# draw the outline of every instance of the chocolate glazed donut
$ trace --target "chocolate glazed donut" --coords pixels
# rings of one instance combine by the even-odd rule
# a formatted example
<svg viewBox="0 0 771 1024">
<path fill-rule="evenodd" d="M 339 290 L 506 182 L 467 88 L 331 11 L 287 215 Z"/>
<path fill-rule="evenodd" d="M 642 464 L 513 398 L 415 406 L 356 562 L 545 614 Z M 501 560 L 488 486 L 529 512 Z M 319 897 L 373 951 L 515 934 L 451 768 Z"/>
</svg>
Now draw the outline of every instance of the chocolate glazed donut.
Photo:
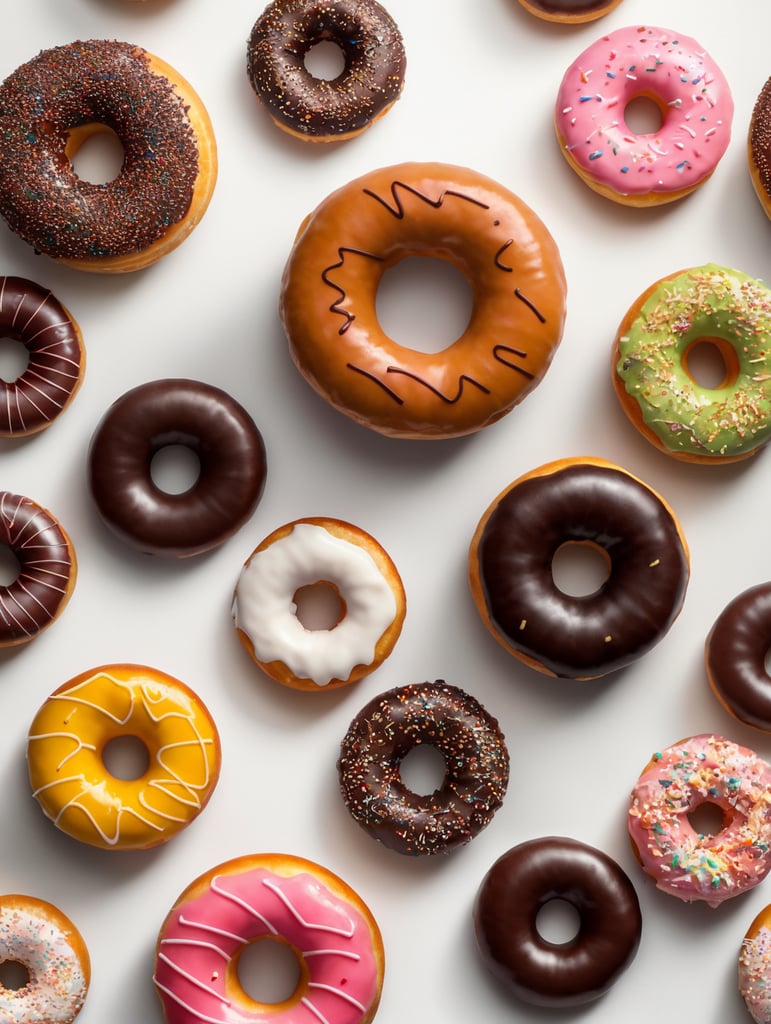
<svg viewBox="0 0 771 1024">
<path fill-rule="evenodd" d="M 599 998 L 611 987 L 636 956 L 641 936 L 642 920 L 638 898 L 633 885 L 621 867 L 603 852 L 570 838 L 548 837 L 522 843 L 501 856 L 486 875 L 477 893 L 473 911 L 473 926 L 479 951 L 485 965 L 520 998 L 533 1005 L 561 1007 L 584 1004 Z M 566 943 L 554 943 L 541 937 L 536 924 L 539 911 L 552 900 L 563 900 L 574 908 L 580 920 L 577 934 Z"/>
<path fill-rule="evenodd" d="M 618 6 L 621 0 L 520 0 L 521 5 L 532 14 L 547 21 L 570 23 L 582 23 L 595 20 L 605 15 Z"/>
<path fill-rule="evenodd" d="M 349 138 L 361 132 L 382 116 L 399 97 L 403 87 L 406 59 L 401 35 L 395 23 L 383 7 L 374 0 L 273 0 L 252 28 L 247 49 L 247 73 L 253 89 L 279 127 L 291 134 L 309 141 L 336 141 Z M 305 57 L 314 46 L 325 41 L 334 42 L 342 52 L 346 64 L 340 75 L 331 81 L 314 77 L 306 68 Z"/>
<path fill-rule="evenodd" d="M 766 667 L 766 659 L 771 647 L 771 582 L 766 582 L 745 590 L 731 601 L 717 618 L 705 641 L 705 661 L 709 682 L 717 698 L 734 717 L 747 724 L 765 731 L 771 731 L 771 677 Z"/>
<path fill-rule="evenodd" d="M 108 410 L 93 435 L 89 451 L 89 485 L 97 510 L 108 527 L 121 539 L 147 553 L 179 557 L 198 555 L 223 543 L 250 517 L 262 495 L 266 476 L 265 448 L 260 432 L 244 408 L 222 390 L 207 384 L 185 379 L 164 379 L 138 386 L 119 398 Z M 188 447 L 197 457 L 201 468 L 195 484 L 181 495 L 164 492 L 152 481 L 151 462 L 158 450 L 173 445 Z"/>
</svg>

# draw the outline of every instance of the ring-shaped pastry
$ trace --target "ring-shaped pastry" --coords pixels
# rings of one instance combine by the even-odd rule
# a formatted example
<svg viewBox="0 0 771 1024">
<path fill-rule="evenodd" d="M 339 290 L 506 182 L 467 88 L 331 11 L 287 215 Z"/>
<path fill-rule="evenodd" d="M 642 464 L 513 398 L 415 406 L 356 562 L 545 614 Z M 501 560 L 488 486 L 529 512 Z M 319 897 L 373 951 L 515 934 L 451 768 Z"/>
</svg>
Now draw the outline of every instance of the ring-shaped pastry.
<svg viewBox="0 0 771 1024">
<path fill-rule="evenodd" d="M 402 37 L 396 24 L 386 10 L 374 0 L 272 0 L 253 27 L 247 45 L 247 73 L 251 86 L 277 126 L 293 136 L 312 142 L 342 141 L 355 137 L 384 115 L 401 95 L 404 82 L 406 59 Z M 315 46 L 326 41 L 337 45 L 345 61 L 342 70 L 331 80 L 314 76 L 305 65 L 306 57 Z"/>
<path fill-rule="evenodd" d="M 85 368 L 85 355 L 80 328 L 70 313 L 50 291 L 31 281 L 17 277 L 0 277 L 0 337 L 19 341 L 26 350 L 28 358 L 26 369 L 13 381 L 0 380 L 0 437 L 17 437 L 36 433 L 46 428 L 66 407 L 79 389 Z"/>
<path fill-rule="evenodd" d="M 635 888 L 623 869 L 604 852 L 570 838 L 546 837 L 521 843 L 501 856 L 488 871 L 478 890 L 473 909 L 474 932 L 480 954 L 488 969 L 522 999 L 533 1005 L 565 1007 L 588 1003 L 603 995 L 629 966 L 638 951 L 643 921 Z M 537 928 L 540 910 L 554 900 L 562 900 L 574 908 L 579 922 L 577 933 L 565 942 L 557 944 L 543 937 Z"/>
<path fill-rule="evenodd" d="M 353 720 L 343 740 L 337 766 L 342 797 L 353 819 L 378 842 L 404 855 L 417 856 L 449 852 L 467 843 L 488 825 L 502 803 L 509 779 L 509 755 L 496 719 L 473 696 L 440 680 L 395 688 L 371 699 Z M 444 758 L 445 776 L 441 786 L 429 795 L 414 793 L 405 784 L 399 771 L 402 760 L 421 743 L 433 746 Z"/>
<path fill-rule="evenodd" d="M 202 700 L 184 683 L 167 674 L 143 665 L 111 664 L 85 671 L 56 689 L 42 705 L 30 725 L 27 743 L 28 772 L 33 793 L 45 815 L 62 831 L 80 841 L 106 850 L 147 849 L 167 842 L 193 821 L 207 805 L 219 778 L 221 754 L 217 727 Z M 128 738 L 144 745 L 148 767 L 135 778 L 113 776 L 105 765 L 105 750 L 112 741 Z"/>
<path fill-rule="evenodd" d="M 705 641 L 705 664 L 709 683 L 720 703 L 736 718 L 744 723 L 765 731 L 771 731 L 771 679 L 766 664 L 771 645 L 771 582 L 765 582 L 749 588 L 731 600 L 716 619 Z"/>
<path fill-rule="evenodd" d="M 353 683 L 374 671 L 391 652 L 400 634 L 406 611 L 406 596 L 397 568 L 383 548 L 368 533 L 349 523 L 334 519 L 314 517 L 295 521 L 272 532 L 252 553 L 241 570 L 235 589 L 232 613 L 238 636 L 251 657 L 268 675 L 285 685 L 305 691 L 329 690 Z M 340 618 L 329 628 L 306 628 L 297 613 L 297 596 L 303 589 L 319 585 L 331 587 L 339 601 Z"/>
<path fill-rule="evenodd" d="M 593 679 L 631 664 L 661 640 L 682 608 L 689 576 L 688 547 L 672 510 L 656 492 L 626 470 L 597 458 L 572 458 L 548 463 L 519 477 L 494 500 L 483 515 L 472 539 L 469 555 L 469 579 L 473 598 L 481 617 L 493 637 L 520 661 L 545 674 L 578 679 Z M 594 593 L 575 595 L 564 593 L 556 584 L 552 567 L 557 551 L 569 544 L 588 545 L 607 561 L 608 577 Z"/>
<path fill-rule="evenodd" d="M 294 362 L 312 387 L 335 408 L 357 422 L 389 436 L 409 438 L 444 438 L 472 433 L 500 419 L 538 384 L 549 366 L 562 336 L 566 310 L 566 283 L 557 245 L 540 219 L 522 201 L 497 182 L 466 168 L 434 163 L 410 163 L 374 170 L 333 193 L 302 223 L 284 271 L 279 307 Z M 377 320 L 375 307 L 378 285 L 389 268 L 412 255 L 447 260 L 468 278 L 472 292 L 472 312 L 467 330 L 441 353 L 420 352 L 398 344 L 384 333 Z"/>
<path fill-rule="evenodd" d="M 67 605 L 74 589 L 77 577 L 77 560 L 71 540 L 59 521 L 48 510 L 29 498 L 0 490 L 0 544 L 6 545 L 18 563 L 19 571 L 15 580 L 0 587 L 0 648 L 28 643 L 54 622 Z"/>
<path fill-rule="evenodd" d="M 522 7 L 536 17 L 549 22 L 573 24 L 581 24 L 599 19 L 609 13 L 619 5 L 622 0 L 518 0 Z"/>
<path fill-rule="evenodd" d="M 92 437 L 88 458 L 90 492 L 102 520 L 120 539 L 146 553 L 172 557 L 186 557 L 203 553 L 225 542 L 249 519 L 261 498 L 266 478 L 266 459 L 263 438 L 248 412 L 227 393 L 209 384 L 185 379 L 164 379 L 137 386 L 116 400 L 103 416 Z M 199 473 L 191 488 L 179 494 L 166 492 L 155 484 L 151 470 L 152 458 L 163 448 L 177 445 L 190 449 L 198 459 Z"/>
<path fill-rule="evenodd" d="M 766 905 L 754 918 L 747 930 L 741 944 L 738 960 L 738 989 L 755 1024 L 766 1024 L 771 1018 L 771 987 L 768 982 L 771 977 L 771 905 Z"/>
<path fill-rule="evenodd" d="M 9 1024 L 71 1024 L 83 1007 L 88 993 L 91 974 L 90 957 L 83 937 L 70 919 L 55 906 L 39 898 L 17 894 L 0 895 L 0 963 L 19 964 L 29 975 L 27 982 L 17 988 L 7 988 L 0 982 L 0 1019 Z"/>
<path fill-rule="evenodd" d="M 256 854 L 227 861 L 200 876 L 183 891 L 164 920 L 157 940 L 154 982 L 168 1024 L 227 1020 L 233 1024 L 369 1024 L 378 1009 L 385 969 L 382 937 L 373 914 L 360 896 L 336 874 L 310 861 L 286 854 Z M 287 945 L 298 960 L 299 980 L 294 992 L 280 1003 L 262 1003 L 244 991 L 238 976 L 239 959 L 249 944 L 272 940 Z"/>
</svg>

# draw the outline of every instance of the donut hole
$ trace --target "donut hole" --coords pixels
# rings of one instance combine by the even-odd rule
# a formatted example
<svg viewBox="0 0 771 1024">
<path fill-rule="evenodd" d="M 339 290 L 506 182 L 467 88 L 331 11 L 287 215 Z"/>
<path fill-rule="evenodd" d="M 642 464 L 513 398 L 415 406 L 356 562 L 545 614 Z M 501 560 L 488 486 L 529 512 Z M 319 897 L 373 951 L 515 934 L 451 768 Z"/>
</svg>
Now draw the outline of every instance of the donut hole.
<svg viewBox="0 0 771 1024">
<path fill-rule="evenodd" d="M 133 781 L 143 777 L 149 768 L 150 760 L 149 752 L 144 742 L 138 737 L 128 735 L 111 738 L 106 744 L 102 752 L 102 761 L 107 772 L 114 778 L 126 781 Z"/>
<path fill-rule="evenodd" d="M 185 494 L 194 487 L 200 477 L 201 465 L 199 457 L 189 446 L 182 444 L 169 444 L 162 447 L 153 455 L 150 466 L 150 475 L 155 487 L 167 494 Z"/>
<path fill-rule="evenodd" d="M 626 106 L 624 112 L 624 119 L 629 132 L 634 135 L 652 135 L 657 133 L 661 130 L 664 120 L 664 113 L 659 103 L 655 98 L 645 95 L 639 95 L 631 100 Z"/>
<path fill-rule="evenodd" d="M 536 916 L 535 924 L 536 930 L 543 941 L 556 946 L 566 945 L 574 941 L 580 932 L 581 924 L 580 914 L 574 905 L 567 900 L 559 897 L 555 897 L 550 899 L 541 906 Z"/>
<path fill-rule="evenodd" d="M 9 338 L 0 338 L 0 379 L 6 382 L 14 382 L 25 373 L 29 365 L 29 351 L 23 343 L 15 339 Z"/>
<path fill-rule="evenodd" d="M 731 386 L 737 379 L 739 372 L 738 358 L 732 345 L 719 338 L 700 338 L 693 341 L 684 351 L 682 359 L 684 369 L 690 378 L 702 388 L 713 390 Z"/>
<path fill-rule="evenodd" d="M 21 569 L 20 563 L 15 553 L 8 545 L 0 544 L 0 586 L 10 586 L 18 579 Z"/>
<path fill-rule="evenodd" d="M 602 588 L 610 576 L 610 560 L 606 552 L 594 542 L 568 541 L 560 546 L 554 554 L 551 567 L 554 584 L 563 594 L 573 597 L 587 597 L 598 593 Z"/>
<path fill-rule="evenodd" d="M 378 324 L 391 340 L 410 349 L 427 353 L 439 353 L 450 347 L 468 329 L 473 309 L 473 296 L 470 282 L 459 268 L 444 259 L 430 256 L 411 256 L 403 259 L 386 270 L 378 285 L 375 308 Z"/>
<path fill-rule="evenodd" d="M 320 581 L 300 587 L 294 594 L 295 613 L 303 628 L 313 631 L 331 630 L 340 622 L 345 613 L 345 606 L 338 590 L 333 584 L 327 581 Z"/>
<path fill-rule="evenodd" d="M 31 979 L 30 971 L 25 965 L 18 961 L 14 960 L 6 960 L 0 964 L 0 987 L 10 991 L 18 991 L 26 987 L 29 983 Z"/>
<path fill-rule="evenodd" d="M 302 977 L 302 970 L 299 958 L 293 947 L 280 937 L 264 936 L 243 947 L 236 961 L 236 972 L 239 984 L 248 997 L 260 1004 L 277 1004 L 288 1000 L 298 988 Z"/>
<path fill-rule="evenodd" d="M 708 837 L 717 835 L 726 827 L 726 815 L 722 808 L 714 802 L 704 801 L 693 808 L 687 813 L 687 818 L 692 828 L 699 836 Z"/>
<path fill-rule="evenodd" d="M 402 783 L 414 794 L 424 796 L 431 796 L 443 787 L 446 775 L 446 763 L 444 757 L 438 748 L 428 743 L 420 743 L 407 752 L 399 764 L 399 773 Z"/>
<path fill-rule="evenodd" d="M 125 156 L 124 148 L 118 136 L 109 126 L 99 123 L 93 123 L 70 130 L 65 150 L 75 174 L 82 180 L 94 184 L 107 184 L 115 180 L 121 172 Z"/>
<path fill-rule="evenodd" d="M 346 68 L 346 59 L 344 51 L 338 43 L 333 40 L 320 40 L 312 45 L 304 57 L 304 65 L 307 72 L 315 79 L 327 81 L 333 81 L 340 77 Z"/>
</svg>

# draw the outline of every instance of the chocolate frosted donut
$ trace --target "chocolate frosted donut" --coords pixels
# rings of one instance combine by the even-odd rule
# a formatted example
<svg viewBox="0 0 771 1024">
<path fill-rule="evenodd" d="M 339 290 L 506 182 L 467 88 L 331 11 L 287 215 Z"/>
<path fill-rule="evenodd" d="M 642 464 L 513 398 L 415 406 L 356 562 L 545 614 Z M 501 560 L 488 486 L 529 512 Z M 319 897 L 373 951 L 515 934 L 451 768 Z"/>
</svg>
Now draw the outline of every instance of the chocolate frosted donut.
<svg viewBox="0 0 771 1024">
<path fill-rule="evenodd" d="M 17 277 L 0 277 L 0 337 L 20 341 L 28 351 L 27 369 L 13 381 L 0 381 L 0 436 L 11 437 L 32 434 L 46 428 L 73 398 L 81 383 L 85 366 L 85 356 L 80 329 L 66 308 L 46 289 L 30 281 Z"/>
<path fill-rule="evenodd" d="M 32 640 L 59 616 L 68 602 L 75 585 L 77 574 L 76 556 L 70 540 L 62 526 L 48 510 L 26 497 L 2 491 L 0 495 L 0 544 L 9 548 L 19 565 L 19 573 L 13 582 L 0 588 L 0 647 L 16 646 Z"/>
<path fill-rule="evenodd" d="M 469 561 L 470 588 L 481 617 L 494 637 L 513 655 L 543 673 L 577 679 L 595 678 L 628 665 L 652 648 L 663 636 L 682 609 L 689 573 L 688 549 L 672 511 L 658 494 L 627 471 L 600 459 L 569 459 L 549 463 L 519 478 L 494 501 L 483 516 L 472 539 Z M 558 589 L 552 571 L 553 558 L 567 544 L 589 545 L 606 559 L 610 575 L 593 594 L 573 596 Z"/>
<path fill-rule="evenodd" d="M 705 662 L 709 682 L 717 698 L 733 716 L 744 723 L 766 731 L 771 731 L 771 677 L 766 667 L 766 660 L 771 648 L 771 582 L 765 582 L 746 590 L 730 601 L 715 621 L 705 641 Z"/>
<path fill-rule="evenodd" d="M 521 843 L 500 857 L 486 875 L 477 893 L 473 911 L 473 925 L 480 954 L 487 967 L 520 998 L 533 1005 L 563 1007 L 584 1004 L 599 998 L 612 986 L 635 957 L 641 937 L 642 917 L 634 886 L 620 866 L 604 852 L 570 838 L 548 837 Z M 555 899 L 571 904 L 579 916 L 578 934 L 565 943 L 555 943 L 542 938 L 536 923 L 541 908 Z"/>
<path fill-rule="evenodd" d="M 755 102 L 750 120 L 747 143 L 749 172 L 754 189 L 767 215 L 771 217 L 771 77 L 765 83 Z"/>
<path fill-rule="evenodd" d="M 509 773 L 509 756 L 497 722 L 473 696 L 440 680 L 393 689 L 372 699 L 353 720 L 343 740 L 337 766 L 342 796 L 354 820 L 385 846 L 400 853 L 413 856 L 446 853 L 472 840 L 491 820 L 505 796 Z M 400 763 L 409 752 L 424 742 L 436 748 L 444 758 L 446 771 L 442 786 L 430 795 L 419 795 L 406 788 L 400 774 Z"/>
<path fill-rule="evenodd" d="M 252 514 L 262 494 L 266 476 L 265 448 L 260 432 L 244 408 L 222 390 L 207 384 L 185 379 L 166 379 L 143 384 L 127 392 L 108 409 L 93 435 L 89 452 L 89 485 L 97 510 L 108 527 L 122 540 L 150 554 L 183 557 L 199 554 L 220 545 L 241 527 Z M 200 471 L 195 484 L 182 494 L 166 493 L 154 483 L 151 471 L 152 458 L 163 448 L 178 445 L 189 448 L 198 458 Z"/>
<path fill-rule="evenodd" d="M 521 6 L 537 17 L 547 21 L 569 23 L 582 23 L 595 20 L 605 15 L 618 6 L 621 0 L 519 0 Z"/>
<path fill-rule="evenodd" d="M 247 49 L 247 74 L 252 87 L 276 124 L 288 133 L 309 141 L 340 141 L 357 135 L 386 113 L 400 95 L 403 87 L 406 59 L 402 38 L 397 26 L 384 8 L 374 0 L 273 0 L 252 28 Z M 340 48 L 345 61 L 343 71 L 332 81 L 313 76 L 306 67 L 305 57 L 316 44 L 330 40 Z"/>
</svg>

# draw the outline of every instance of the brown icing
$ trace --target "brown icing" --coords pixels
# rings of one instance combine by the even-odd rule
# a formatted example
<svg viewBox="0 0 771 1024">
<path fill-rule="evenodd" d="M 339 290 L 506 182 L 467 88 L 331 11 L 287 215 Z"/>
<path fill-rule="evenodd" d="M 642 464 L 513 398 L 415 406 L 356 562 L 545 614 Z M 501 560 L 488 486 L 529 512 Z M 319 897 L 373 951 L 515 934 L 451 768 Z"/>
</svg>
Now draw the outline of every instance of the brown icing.
<svg viewBox="0 0 771 1024">
<path fill-rule="evenodd" d="M 189 210 L 198 173 L 198 149 L 184 102 L 168 79 L 150 69 L 148 54 L 138 46 L 112 40 L 91 40 L 47 49 L 13 72 L 0 86 L 0 212 L 13 231 L 37 250 L 57 259 L 88 260 L 138 253 L 164 236 Z M 118 178 L 107 186 L 82 180 L 75 172 L 68 157 L 67 143 L 70 131 L 88 124 L 102 124 L 115 131 L 124 149 L 124 163 Z"/>
<path fill-rule="evenodd" d="M 127 392 L 108 409 L 93 435 L 89 451 L 89 485 L 97 510 L 108 527 L 125 542 L 151 554 L 181 557 L 199 554 L 223 543 L 250 517 L 262 495 L 266 476 L 265 450 L 261 434 L 247 412 L 225 392 L 207 384 L 189 380 L 164 379 L 141 385 Z M 181 444 L 196 453 L 201 469 L 195 484 L 183 494 L 166 493 L 154 484 L 150 470 L 153 457 L 161 448 Z"/>
<path fill-rule="evenodd" d="M 347 137 L 362 131 L 380 116 L 398 99 L 403 87 L 406 59 L 401 35 L 391 16 L 374 0 L 354 3 L 344 0 L 273 0 L 253 26 L 247 46 L 247 73 L 253 89 L 278 124 L 295 135 L 331 139 Z M 334 81 L 316 78 L 306 69 L 305 58 L 314 45 L 326 41 L 337 43 L 343 54 L 346 66 Z"/>
<path fill-rule="evenodd" d="M 489 823 L 502 802 L 508 782 L 509 756 L 497 722 L 473 696 L 440 680 L 395 688 L 372 699 L 353 720 L 341 745 L 338 768 L 342 796 L 354 820 L 385 846 L 400 853 L 413 856 L 448 852 L 468 842 Z M 409 752 L 423 742 L 434 746 L 444 757 L 447 772 L 441 788 L 429 795 L 417 795 L 405 786 L 400 775 L 400 763 Z"/>
<path fill-rule="evenodd" d="M 771 647 L 771 582 L 765 582 L 745 590 L 731 601 L 717 618 L 706 640 L 705 657 L 709 680 L 716 694 L 734 716 L 745 723 L 766 731 L 771 731 L 771 678 L 766 668 L 766 658 Z"/>
<path fill-rule="evenodd" d="M 31 434 L 44 429 L 60 414 L 76 392 L 81 382 L 85 359 L 79 328 L 68 312 L 50 291 L 28 280 L 16 277 L 0 277 L 0 336 L 21 342 L 28 351 L 28 365 L 24 372 L 13 381 L 0 381 L 0 437 Z"/>
<path fill-rule="evenodd" d="M 749 146 L 751 158 L 757 174 L 757 182 L 764 192 L 767 199 L 771 198 L 771 77 L 765 83 L 756 100 L 752 113 L 749 130 Z"/>
<path fill-rule="evenodd" d="M 473 924 L 479 952 L 487 967 L 522 1000 L 534 1005 L 564 1007 L 587 1003 L 601 997 L 627 968 L 637 954 L 643 922 L 638 899 L 632 883 L 619 865 L 603 852 L 578 841 L 561 837 L 547 837 L 522 843 L 500 857 L 486 875 L 478 891 L 473 910 Z M 558 898 L 573 906 L 580 920 L 578 933 L 566 943 L 552 943 L 541 936 L 536 925 L 538 914 L 547 903 Z"/>
</svg>

